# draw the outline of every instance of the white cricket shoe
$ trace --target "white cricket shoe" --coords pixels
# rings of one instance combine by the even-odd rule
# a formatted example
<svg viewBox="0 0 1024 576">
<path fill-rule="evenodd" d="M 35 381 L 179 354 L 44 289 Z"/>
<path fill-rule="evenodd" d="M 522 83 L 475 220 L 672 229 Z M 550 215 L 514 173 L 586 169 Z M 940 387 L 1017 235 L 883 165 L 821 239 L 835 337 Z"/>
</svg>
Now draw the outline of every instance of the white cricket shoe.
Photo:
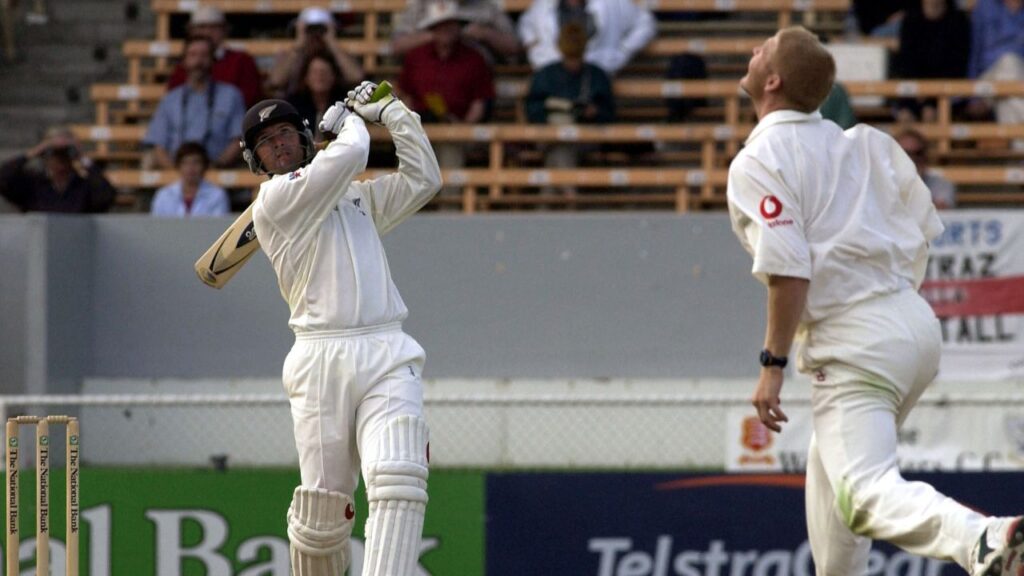
<svg viewBox="0 0 1024 576">
<path fill-rule="evenodd" d="M 1024 576 L 1024 517 L 1012 517 L 997 520 L 991 523 L 982 534 L 972 551 L 970 564 L 972 576 Z"/>
</svg>

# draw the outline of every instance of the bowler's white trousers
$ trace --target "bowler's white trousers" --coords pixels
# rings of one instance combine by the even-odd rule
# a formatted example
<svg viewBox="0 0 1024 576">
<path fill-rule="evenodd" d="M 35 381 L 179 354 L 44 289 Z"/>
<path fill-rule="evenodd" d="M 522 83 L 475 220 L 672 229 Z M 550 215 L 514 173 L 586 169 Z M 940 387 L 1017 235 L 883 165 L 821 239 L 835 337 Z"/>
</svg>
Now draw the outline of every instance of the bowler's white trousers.
<svg viewBox="0 0 1024 576">
<path fill-rule="evenodd" d="M 904 481 L 897 467 L 897 430 L 937 373 L 941 341 L 940 326 L 929 305 L 915 291 L 907 290 L 867 300 L 840 314 L 809 326 L 801 352 L 800 370 L 811 375 L 814 431 L 809 450 L 806 478 L 806 509 L 809 538 L 818 576 L 858 576 L 866 573 L 871 539 L 883 539 L 912 553 L 968 565 L 968 553 L 985 528 L 986 518 L 941 494 L 926 483 Z"/>
<path fill-rule="evenodd" d="M 352 496 L 358 484 L 360 468 L 378 461 L 379 437 L 390 421 L 403 414 L 423 418 L 423 397 L 421 375 L 425 357 L 423 349 L 414 339 L 403 332 L 399 323 L 353 330 L 299 333 L 284 363 L 283 382 L 290 402 L 302 487 L 328 489 Z"/>
</svg>

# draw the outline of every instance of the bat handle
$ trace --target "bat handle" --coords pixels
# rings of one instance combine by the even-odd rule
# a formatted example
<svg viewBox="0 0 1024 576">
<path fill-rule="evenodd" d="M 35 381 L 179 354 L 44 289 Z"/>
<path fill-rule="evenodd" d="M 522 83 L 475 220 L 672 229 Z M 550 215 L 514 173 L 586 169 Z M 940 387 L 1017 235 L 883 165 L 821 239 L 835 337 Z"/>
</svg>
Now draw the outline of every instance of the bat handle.
<svg viewBox="0 0 1024 576">
<path fill-rule="evenodd" d="M 380 83 L 371 96 L 370 101 L 371 103 L 379 101 L 391 94 L 393 90 L 393 87 L 389 81 L 385 80 Z"/>
<path fill-rule="evenodd" d="M 371 95 L 369 102 L 374 103 L 383 99 L 393 93 L 393 85 L 388 81 L 384 79 L 377 87 Z M 348 105 L 348 110 L 353 110 L 353 106 Z"/>
</svg>

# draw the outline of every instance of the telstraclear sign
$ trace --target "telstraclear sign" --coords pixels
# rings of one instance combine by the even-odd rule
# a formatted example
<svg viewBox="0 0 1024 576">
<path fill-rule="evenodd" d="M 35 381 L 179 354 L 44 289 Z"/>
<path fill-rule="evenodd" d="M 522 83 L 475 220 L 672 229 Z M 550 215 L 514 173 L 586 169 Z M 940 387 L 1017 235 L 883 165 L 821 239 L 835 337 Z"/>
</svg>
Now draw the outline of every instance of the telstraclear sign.
<svg viewBox="0 0 1024 576">
<path fill-rule="evenodd" d="M 799 475 L 726 475 L 610 474 L 492 474 L 487 477 L 487 575 L 662 576 L 814 576 L 814 571 L 805 528 L 803 477 Z M 1024 473 L 915 475 L 984 512 L 1009 515 L 1024 510 L 1024 497 L 1017 488 L 1024 482 Z M 915 557 L 886 545 L 876 545 L 870 558 L 869 575 L 890 576 L 950 576 L 963 574 L 959 567 Z"/>
<path fill-rule="evenodd" d="M 177 469 L 82 469 L 82 499 L 81 576 L 289 576 L 289 555 L 284 516 L 299 475 L 292 470 L 185 471 Z M 478 473 L 430 472 L 430 500 L 420 552 L 419 575 L 483 574 L 483 476 Z M 22 474 L 21 541 L 20 552 L 24 572 L 34 565 L 34 474 Z M 64 490 L 52 490 L 51 565 L 54 574 L 64 574 Z M 366 517 L 363 493 L 357 495 L 357 516 L 353 542 L 352 576 L 361 573 L 363 523 Z M 52 486 L 63 486 L 63 470 L 53 470 Z"/>
</svg>

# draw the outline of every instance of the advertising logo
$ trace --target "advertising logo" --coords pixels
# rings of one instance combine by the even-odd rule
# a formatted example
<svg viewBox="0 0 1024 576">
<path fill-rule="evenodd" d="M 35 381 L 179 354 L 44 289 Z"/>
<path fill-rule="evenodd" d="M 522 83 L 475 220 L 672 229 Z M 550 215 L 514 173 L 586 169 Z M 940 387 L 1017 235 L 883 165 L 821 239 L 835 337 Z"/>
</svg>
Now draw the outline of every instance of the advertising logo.
<svg viewBox="0 0 1024 576">
<path fill-rule="evenodd" d="M 776 218 L 783 212 L 783 207 L 780 201 L 775 196 L 769 195 L 762 199 L 760 206 L 761 215 L 767 220 L 771 220 Z"/>
</svg>

